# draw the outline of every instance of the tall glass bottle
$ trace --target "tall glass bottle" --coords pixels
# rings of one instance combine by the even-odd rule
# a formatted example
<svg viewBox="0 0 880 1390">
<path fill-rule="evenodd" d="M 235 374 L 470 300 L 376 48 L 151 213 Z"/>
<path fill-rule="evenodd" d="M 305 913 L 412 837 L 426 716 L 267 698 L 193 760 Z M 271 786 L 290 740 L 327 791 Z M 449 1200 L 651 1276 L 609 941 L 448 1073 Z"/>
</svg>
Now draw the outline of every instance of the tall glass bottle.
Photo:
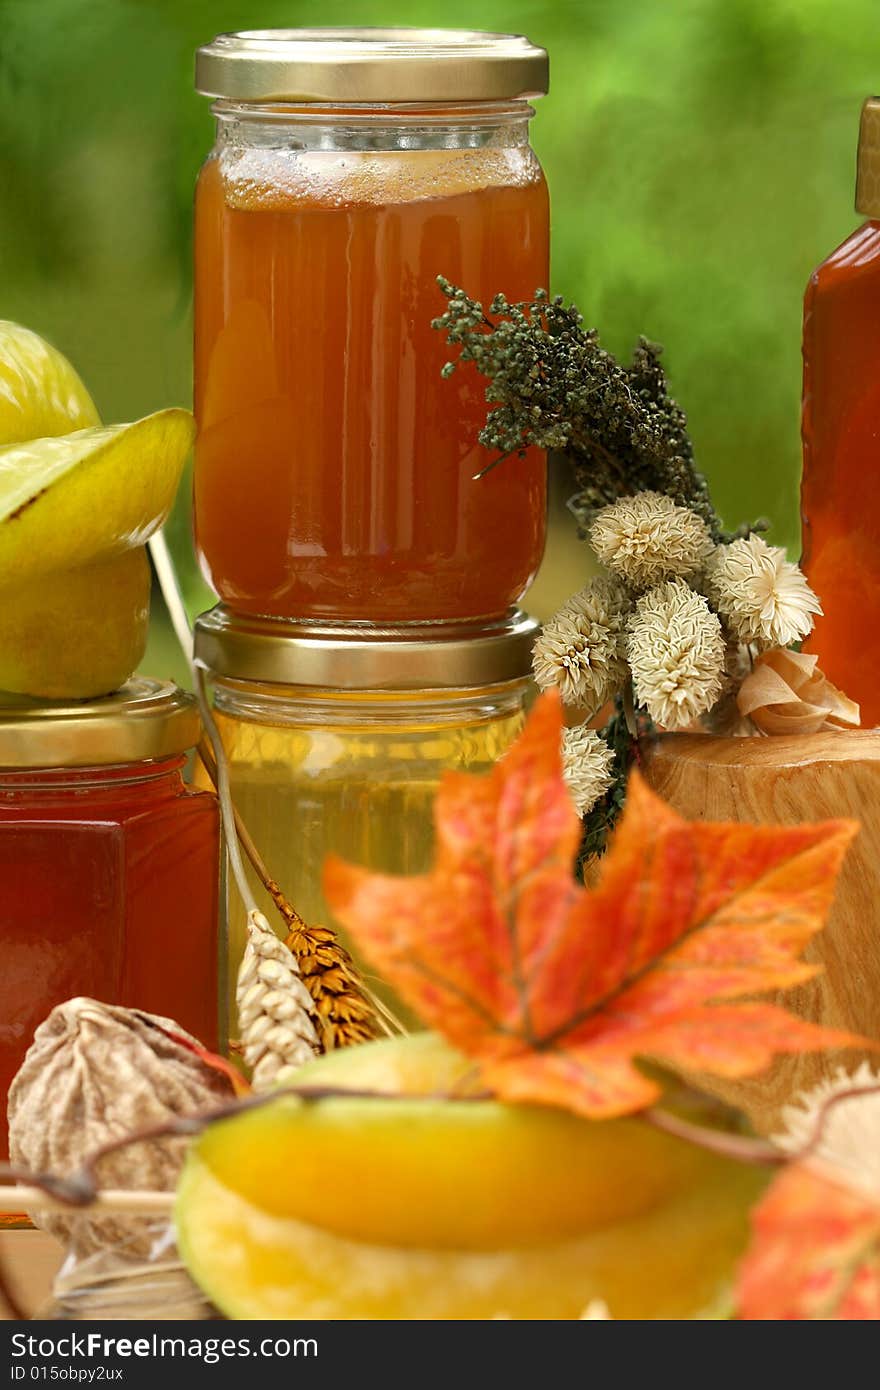
<svg viewBox="0 0 880 1390">
<path fill-rule="evenodd" d="M 880 97 L 871 97 L 862 106 L 855 207 L 867 220 L 817 268 L 809 281 L 804 304 L 803 465 L 802 492 L 803 566 L 824 607 L 806 647 L 817 655 L 823 671 L 861 705 L 863 726 L 880 725 L 880 682 L 876 679 L 880 654 Z"/>
</svg>

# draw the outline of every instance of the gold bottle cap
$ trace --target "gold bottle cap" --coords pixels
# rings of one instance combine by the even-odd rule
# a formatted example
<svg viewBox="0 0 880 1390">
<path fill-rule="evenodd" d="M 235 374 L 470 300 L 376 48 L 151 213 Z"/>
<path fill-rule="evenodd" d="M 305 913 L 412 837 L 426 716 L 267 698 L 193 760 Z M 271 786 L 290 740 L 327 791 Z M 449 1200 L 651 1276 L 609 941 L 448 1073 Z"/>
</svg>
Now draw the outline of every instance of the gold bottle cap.
<svg viewBox="0 0 880 1390">
<path fill-rule="evenodd" d="M 855 205 L 856 211 L 871 219 L 880 219 L 880 97 L 873 96 L 866 99 L 862 106 L 858 147 L 856 192 Z"/>
<path fill-rule="evenodd" d="M 534 98 L 547 93 L 549 78 L 548 54 L 523 36 L 466 30 L 402 28 L 308 28 L 300 29 L 252 30 L 220 35 L 196 52 L 196 86 L 201 94 L 245 103 L 308 102 L 353 104 L 497 101 Z"/>
<path fill-rule="evenodd" d="M 196 745 L 200 735 L 200 720 L 195 699 L 172 683 L 137 676 L 111 695 L 84 701 L 48 701 L 10 695 L 0 696 L 0 769 L 19 770 L 42 768 L 50 769 L 128 764 L 182 754 Z"/>
<path fill-rule="evenodd" d="M 428 624 L 393 627 L 368 624 L 337 626 L 247 616 L 233 612 L 220 605 L 198 618 L 195 625 L 195 659 L 219 678 L 322 690 L 369 691 L 446 690 L 482 687 L 529 677 L 532 648 L 538 629 L 537 621 L 517 609 L 495 623 Z"/>
</svg>

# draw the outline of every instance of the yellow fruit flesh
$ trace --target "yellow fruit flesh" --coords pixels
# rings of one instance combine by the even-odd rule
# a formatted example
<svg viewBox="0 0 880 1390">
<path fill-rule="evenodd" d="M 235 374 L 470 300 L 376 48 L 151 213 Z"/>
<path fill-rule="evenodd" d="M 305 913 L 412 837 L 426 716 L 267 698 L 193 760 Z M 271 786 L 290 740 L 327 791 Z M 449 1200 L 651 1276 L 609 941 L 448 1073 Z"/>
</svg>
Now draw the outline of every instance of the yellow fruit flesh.
<svg viewBox="0 0 880 1390">
<path fill-rule="evenodd" d="M 93 428 L 58 438 L 44 438 L 0 448 L 0 593 L 54 571 L 68 570 L 141 546 L 168 516 L 194 432 L 192 417 L 185 410 L 169 409 L 130 424 Z"/>
<path fill-rule="evenodd" d="M 84 699 L 106 694 L 124 684 L 143 658 L 148 633 L 151 574 L 143 546 L 100 563 L 33 579 L 24 586 L 0 597 L 0 690 L 49 699 Z"/>
<path fill-rule="evenodd" d="M 190 413 L 179 409 L 165 410 L 131 424 L 102 427 L 73 369 L 41 340 L 19 328 L 11 338 L 0 323 L 0 438 L 19 439 L 23 430 L 42 427 L 44 435 L 0 447 L 0 690 L 44 698 L 79 699 L 105 694 L 123 684 L 137 667 L 145 651 L 149 618 L 150 575 L 144 542 L 162 525 L 170 510 L 195 429 Z M 22 341 L 32 356 L 30 376 L 22 365 Z"/>
<path fill-rule="evenodd" d="M 548 1243 L 574 1231 L 592 1230 L 648 1209 L 682 1187 L 700 1168 L 696 1151 L 638 1122 L 585 1123 L 561 1111 L 478 1102 L 350 1100 L 309 1103 L 281 1100 L 273 1106 L 213 1127 L 200 1148 L 201 1159 L 217 1178 L 271 1214 L 296 1219 L 316 1219 L 323 1229 L 358 1240 L 459 1249 L 488 1249 L 504 1239 L 514 1246 Z M 313 1198 L 328 1173 L 333 1175 L 333 1199 L 317 1217 Z"/>
<path fill-rule="evenodd" d="M 306 1102 L 284 1098 L 210 1127 L 191 1153 L 180 1190 L 176 1216 L 181 1247 L 195 1277 L 224 1311 L 235 1317 L 445 1318 L 507 1316 L 576 1318 L 594 1296 L 617 1301 L 616 1316 L 693 1316 L 705 1311 L 718 1295 L 745 1236 L 745 1212 L 764 1177 L 658 1132 L 642 1121 L 589 1122 L 553 1109 L 428 1097 L 458 1085 L 474 1068 L 431 1034 L 334 1053 L 302 1070 L 300 1085 L 399 1092 L 406 1099 L 336 1097 Z"/>
<path fill-rule="evenodd" d="M 759 1194 L 763 1178 L 752 1168 L 714 1173 L 674 1200 L 640 1217 L 571 1240 L 527 1248 L 474 1252 L 366 1244 L 332 1235 L 318 1226 L 271 1216 L 219 1182 L 196 1155 L 187 1164 L 178 1197 L 178 1242 L 191 1272 L 217 1307 L 233 1319 L 485 1319 L 499 1317 L 534 1319 L 577 1319 L 595 1298 L 603 1300 L 614 1318 L 657 1319 L 721 1316 L 726 1310 L 730 1278 L 747 1236 L 747 1210 Z M 338 1192 L 329 1172 L 310 1196 L 316 1212 L 334 1203 Z M 472 1194 L 466 1188 L 459 1196 L 463 1216 L 472 1210 Z"/>
<path fill-rule="evenodd" d="M 77 373 L 65 357 L 37 334 L 13 322 L 0 321 L 0 445 L 67 433 L 100 424 L 100 420 L 93 402 Z"/>
</svg>

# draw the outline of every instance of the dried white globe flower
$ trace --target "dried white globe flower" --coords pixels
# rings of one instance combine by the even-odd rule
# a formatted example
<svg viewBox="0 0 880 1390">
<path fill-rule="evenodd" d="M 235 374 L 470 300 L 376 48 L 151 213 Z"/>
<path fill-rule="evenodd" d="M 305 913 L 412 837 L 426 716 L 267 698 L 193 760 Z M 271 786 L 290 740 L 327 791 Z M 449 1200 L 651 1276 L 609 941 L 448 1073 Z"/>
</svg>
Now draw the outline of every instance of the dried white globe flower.
<svg viewBox="0 0 880 1390">
<path fill-rule="evenodd" d="M 822 613 L 820 603 L 798 566 L 788 561 L 782 547 L 769 547 L 760 535 L 754 533 L 716 548 L 708 561 L 706 571 L 706 593 L 732 631 L 741 641 L 763 648 L 778 646 L 784 647 L 808 635 L 813 626 L 813 615 Z"/>
<path fill-rule="evenodd" d="M 705 599 L 681 580 L 667 582 L 649 591 L 638 602 L 628 628 L 627 653 L 633 677 L 636 702 L 645 706 L 655 723 L 669 730 L 683 729 L 712 708 L 724 688 L 726 645 L 718 617 L 711 611 Z"/>
<path fill-rule="evenodd" d="M 809 1160 L 835 1172 L 849 1185 L 877 1201 L 880 1196 L 880 1072 L 873 1071 L 867 1062 L 863 1062 L 854 1073 L 847 1073 L 842 1067 L 782 1111 L 783 1133 L 773 1136 L 773 1141 L 794 1158 L 810 1145 Z"/>
<path fill-rule="evenodd" d="M 542 690 L 557 688 L 565 705 L 597 711 L 621 689 L 627 676 L 623 651 L 626 598 L 625 590 L 613 580 L 599 576 L 566 602 L 545 625 L 535 644 L 533 656 L 533 669 L 536 682 Z"/>
<path fill-rule="evenodd" d="M 714 547 L 708 528 L 702 518 L 688 508 L 677 504 L 666 494 L 646 490 L 600 509 L 589 528 L 589 538 L 600 561 L 617 576 L 637 590 L 643 590 L 670 579 L 689 577 L 701 571 Z"/>
<path fill-rule="evenodd" d="M 578 813 L 583 817 L 609 789 L 613 782 L 614 753 L 607 743 L 593 730 L 583 726 L 564 729 L 562 747 L 563 774 Z"/>
</svg>

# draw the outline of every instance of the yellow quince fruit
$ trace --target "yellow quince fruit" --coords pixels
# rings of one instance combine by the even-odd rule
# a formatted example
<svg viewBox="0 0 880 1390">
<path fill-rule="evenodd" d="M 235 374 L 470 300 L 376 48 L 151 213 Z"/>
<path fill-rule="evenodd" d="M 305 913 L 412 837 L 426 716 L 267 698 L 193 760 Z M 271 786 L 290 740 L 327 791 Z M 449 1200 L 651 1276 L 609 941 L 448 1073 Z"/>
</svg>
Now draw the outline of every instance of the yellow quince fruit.
<svg viewBox="0 0 880 1390">
<path fill-rule="evenodd" d="M 473 1096 L 473 1063 L 431 1033 L 341 1049 L 301 1068 L 295 1083 L 316 1090 L 318 1099 L 284 1096 L 212 1124 L 190 1150 L 175 1203 L 178 1246 L 194 1278 L 223 1312 L 235 1319 L 578 1319 L 598 1299 L 618 1318 L 674 1318 L 718 1315 L 747 1232 L 747 1212 L 767 1176 L 667 1134 L 638 1117 L 594 1122 L 552 1107 L 503 1103 Z"/>
</svg>

